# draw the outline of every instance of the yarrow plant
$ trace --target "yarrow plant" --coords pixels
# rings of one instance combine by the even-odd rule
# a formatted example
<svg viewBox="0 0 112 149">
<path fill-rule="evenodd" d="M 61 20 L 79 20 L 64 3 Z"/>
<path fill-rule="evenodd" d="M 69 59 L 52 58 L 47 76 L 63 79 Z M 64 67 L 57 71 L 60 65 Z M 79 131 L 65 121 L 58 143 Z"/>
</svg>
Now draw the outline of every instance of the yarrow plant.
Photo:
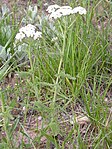
<svg viewBox="0 0 112 149">
<path fill-rule="evenodd" d="M 73 9 L 71 8 L 73 7 L 68 6 L 64 6 L 60 7 L 60 6 L 56 4 L 54 5 L 50 5 L 47 9 L 46 11 L 49 13 L 49 18 L 50 20 L 60 18 L 63 16 L 65 16 L 78 13 L 81 15 L 86 14 L 87 13 L 86 9 L 80 6 L 76 7 Z"/>
<path fill-rule="evenodd" d="M 35 42 L 35 40 L 39 40 L 42 36 L 42 32 L 38 31 L 37 31 L 35 26 L 31 24 L 29 24 L 25 26 L 20 28 L 18 33 L 17 33 L 15 37 L 14 48 L 16 52 L 16 56 L 19 60 L 20 61 L 29 59 L 32 72 L 33 72 L 33 64 L 32 55 L 32 51 L 33 53 L 35 48 L 34 48 L 35 46 L 37 50 L 39 42 Z M 34 77 L 32 73 L 32 80 L 34 80 Z M 20 42 L 21 42 L 21 44 L 16 44 Z M 27 40 L 22 40 L 25 39 Z"/>
<path fill-rule="evenodd" d="M 19 29 L 19 33 L 17 33 L 15 39 L 21 41 L 22 41 L 22 39 L 31 37 L 35 40 L 36 40 L 42 37 L 42 33 L 40 31 L 36 31 L 36 27 L 34 25 L 30 24 L 28 24 L 28 25 Z"/>
</svg>

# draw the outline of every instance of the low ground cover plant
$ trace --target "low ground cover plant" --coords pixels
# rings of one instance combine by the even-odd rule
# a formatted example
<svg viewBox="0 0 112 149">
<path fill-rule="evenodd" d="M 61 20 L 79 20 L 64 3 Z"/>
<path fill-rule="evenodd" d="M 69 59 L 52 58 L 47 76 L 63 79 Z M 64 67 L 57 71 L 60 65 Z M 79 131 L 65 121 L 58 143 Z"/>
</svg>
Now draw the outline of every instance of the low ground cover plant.
<svg viewBox="0 0 112 149">
<path fill-rule="evenodd" d="M 93 148 L 95 149 L 100 148 L 111 148 L 112 141 L 111 134 L 112 136 L 111 106 L 112 102 L 111 101 L 112 96 L 111 91 L 112 78 L 111 73 L 112 62 L 111 53 L 111 2 L 107 1 L 88 1 L 70 2 L 61 5 L 55 4 L 49 5 L 45 4 L 46 9 L 39 10 L 37 6 L 30 5 L 24 10 L 24 14 L 18 18 L 20 11 L 15 14 L 15 10 L 9 10 L 6 5 L 2 6 L 0 29 L 0 113 L 0 137 L 0 148 L 35 148 L 55 148 L 59 149 L 72 148 L 86 149 Z M 102 14 L 97 13 L 99 8 L 102 12 Z"/>
</svg>

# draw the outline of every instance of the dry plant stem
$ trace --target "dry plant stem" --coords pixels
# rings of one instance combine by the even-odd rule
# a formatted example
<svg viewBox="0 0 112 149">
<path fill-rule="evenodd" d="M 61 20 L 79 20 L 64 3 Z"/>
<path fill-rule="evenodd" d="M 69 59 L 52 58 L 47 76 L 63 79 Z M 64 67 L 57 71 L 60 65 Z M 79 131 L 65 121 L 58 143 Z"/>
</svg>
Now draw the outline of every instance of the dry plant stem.
<svg viewBox="0 0 112 149">
<path fill-rule="evenodd" d="M 4 100 L 4 96 L 2 92 L 0 93 L 1 101 L 1 105 L 3 116 L 3 127 L 5 131 L 7 141 L 9 149 L 13 148 L 12 147 L 8 133 L 7 126 L 6 127 L 7 123 L 6 120 L 7 122 L 6 118 L 5 111 L 4 103 L 5 105 Z"/>
</svg>

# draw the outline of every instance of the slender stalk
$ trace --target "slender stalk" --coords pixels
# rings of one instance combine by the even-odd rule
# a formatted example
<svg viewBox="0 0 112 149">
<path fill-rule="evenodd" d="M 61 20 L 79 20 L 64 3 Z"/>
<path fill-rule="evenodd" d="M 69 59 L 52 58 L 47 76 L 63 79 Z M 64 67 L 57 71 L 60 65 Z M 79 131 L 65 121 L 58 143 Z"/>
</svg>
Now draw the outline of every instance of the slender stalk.
<svg viewBox="0 0 112 149">
<path fill-rule="evenodd" d="M 31 71 L 32 75 L 31 73 L 32 81 L 32 83 L 35 84 L 35 80 L 34 69 L 34 65 L 33 64 L 31 52 L 32 44 L 29 44 L 28 51 L 28 55 L 30 63 Z M 37 88 L 34 84 L 34 88 L 36 95 L 37 99 L 38 97 L 38 93 Z"/>
<path fill-rule="evenodd" d="M 32 76 L 32 80 L 34 83 L 34 72 L 32 59 L 31 52 L 31 44 L 29 44 L 28 53 L 28 55 L 30 63 L 31 70 Z"/>
<path fill-rule="evenodd" d="M 10 140 L 10 138 L 8 134 L 7 125 L 7 118 L 5 114 L 6 110 L 5 112 L 5 109 L 4 96 L 2 92 L 2 90 L 0 94 L 1 100 L 1 107 L 3 115 L 3 127 L 5 131 L 7 143 L 8 143 L 8 148 L 11 149 L 12 147 Z"/>
<path fill-rule="evenodd" d="M 63 35 L 63 45 L 61 55 L 60 62 L 59 63 L 57 76 L 55 84 L 54 96 L 53 101 L 53 110 L 55 108 L 55 104 L 57 93 L 58 85 L 57 87 L 60 76 L 59 75 L 60 73 L 63 60 L 64 52 L 65 48 L 66 36 L 66 26 L 65 24 L 65 29 Z"/>
</svg>

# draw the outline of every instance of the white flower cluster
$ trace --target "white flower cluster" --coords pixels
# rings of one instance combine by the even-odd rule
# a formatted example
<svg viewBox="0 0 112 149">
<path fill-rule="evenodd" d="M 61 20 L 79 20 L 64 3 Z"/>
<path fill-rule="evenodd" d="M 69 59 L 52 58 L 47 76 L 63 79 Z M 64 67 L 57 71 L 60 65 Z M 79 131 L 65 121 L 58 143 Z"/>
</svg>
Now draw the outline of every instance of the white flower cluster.
<svg viewBox="0 0 112 149">
<path fill-rule="evenodd" d="M 49 17 L 50 20 L 59 18 L 63 16 L 71 15 L 72 14 L 79 13 L 81 15 L 86 14 L 86 9 L 80 6 L 76 7 L 73 9 L 71 8 L 73 7 L 68 6 L 64 6 L 60 7 L 60 6 L 56 4 L 54 5 L 50 5 L 47 9 L 46 11 L 50 14 Z"/>
<path fill-rule="evenodd" d="M 46 11 L 48 11 L 48 13 L 51 13 L 55 11 L 60 8 L 60 6 L 56 4 L 54 5 L 50 5 L 47 9 Z"/>
<path fill-rule="evenodd" d="M 79 7 L 75 7 L 73 10 L 73 14 L 76 13 L 80 13 L 78 14 L 82 15 L 87 13 L 86 9 L 80 6 Z"/>
<path fill-rule="evenodd" d="M 21 41 L 22 41 L 22 39 L 31 37 L 35 40 L 41 38 L 42 34 L 40 31 L 36 31 L 36 27 L 34 25 L 28 24 L 28 25 L 19 29 L 19 33 L 17 33 L 15 39 Z"/>
</svg>

